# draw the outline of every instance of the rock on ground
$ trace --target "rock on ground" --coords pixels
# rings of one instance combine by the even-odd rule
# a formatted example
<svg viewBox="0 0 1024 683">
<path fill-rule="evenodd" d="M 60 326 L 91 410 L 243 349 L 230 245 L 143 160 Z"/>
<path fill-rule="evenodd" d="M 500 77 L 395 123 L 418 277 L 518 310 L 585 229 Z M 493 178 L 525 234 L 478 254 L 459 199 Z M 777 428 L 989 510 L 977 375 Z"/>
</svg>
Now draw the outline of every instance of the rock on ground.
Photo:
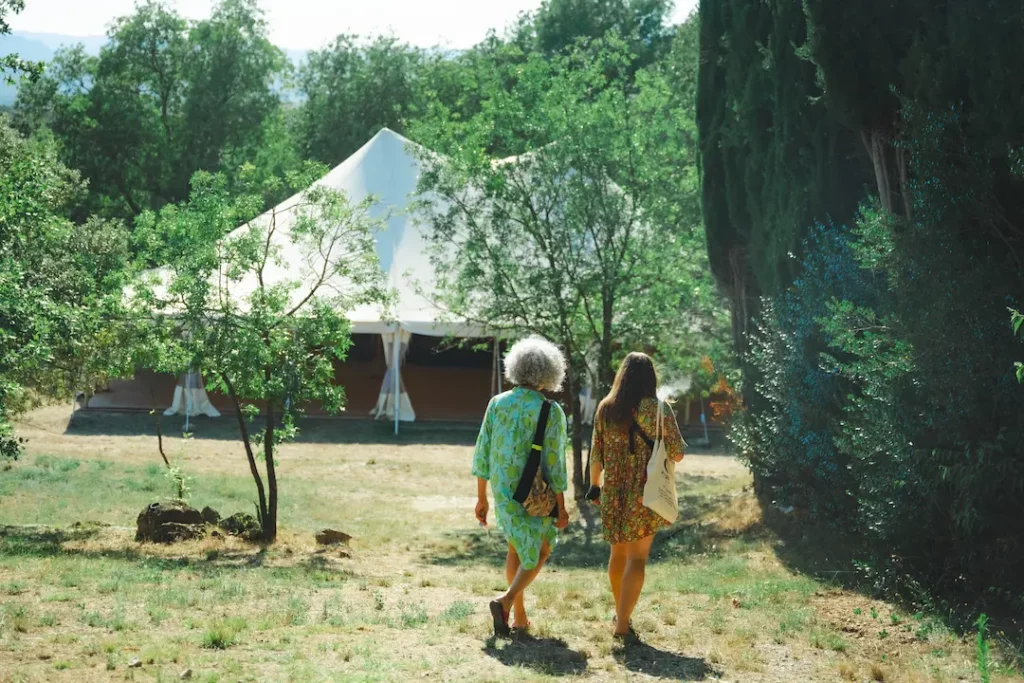
<svg viewBox="0 0 1024 683">
<path fill-rule="evenodd" d="M 350 535 L 343 532 L 331 529 L 323 529 L 316 533 L 316 542 L 321 545 L 329 545 L 348 544 L 352 537 Z"/>
<path fill-rule="evenodd" d="M 205 525 L 200 512 L 180 501 L 166 501 L 151 504 L 139 514 L 137 521 L 136 542 L 147 542 L 168 543 L 200 537 L 205 534 Z"/>
<path fill-rule="evenodd" d="M 220 521 L 218 525 L 220 528 L 229 534 L 239 536 L 246 540 L 253 541 L 258 540 L 262 533 L 262 530 L 258 521 L 251 515 L 244 513 L 236 513 Z"/>
</svg>

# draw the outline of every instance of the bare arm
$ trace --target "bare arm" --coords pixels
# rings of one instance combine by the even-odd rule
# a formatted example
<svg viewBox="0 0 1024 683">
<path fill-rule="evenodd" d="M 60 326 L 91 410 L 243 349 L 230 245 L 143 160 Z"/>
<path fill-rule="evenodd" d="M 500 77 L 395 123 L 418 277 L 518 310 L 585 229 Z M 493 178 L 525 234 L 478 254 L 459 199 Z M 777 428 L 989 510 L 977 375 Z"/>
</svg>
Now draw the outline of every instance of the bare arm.
<svg viewBox="0 0 1024 683">
<path fill-rule="evenodd" d="M 475 516 L 479 524 L 483 526 L 487 526 L 487 516 L 489 508 L 487 497 L 487 486 L 488 480 L 477 476 L 477 503 L 475 509 Z"/>
</svg>

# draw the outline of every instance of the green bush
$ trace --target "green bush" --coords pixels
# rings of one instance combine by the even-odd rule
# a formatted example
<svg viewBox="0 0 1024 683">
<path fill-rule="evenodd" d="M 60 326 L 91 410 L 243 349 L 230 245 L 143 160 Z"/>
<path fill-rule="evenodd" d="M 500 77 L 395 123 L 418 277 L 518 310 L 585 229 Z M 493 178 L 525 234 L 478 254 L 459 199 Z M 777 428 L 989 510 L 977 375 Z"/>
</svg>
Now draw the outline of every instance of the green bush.
<svg viewBox="0 0 1024 683">
<path fill-rule="evenodd" d="M 963 169 L 984 167 L 961 141 L 968 130 L 956 110 L 934 114 L 907 110 L 903 116 L 913 123 L 906 143 L 915 172 L 913 221 L 884 214 L 867 205 L 851 230 L 826 224 L 810 232 L 800 273 L 790 289 L 766 302 L 751 346 L 752 408 L 734 437 L 768 499 L 801 506 L 857 542 L 863 561 L 859 567 L 881 588 L 897 588 L 910 576 L 916 584 L 945 593 L 986 593 L 1020 608 L 1024 594 L 1024 441 L 1024 393 L 1013 376 L 1019 345 L 1006 324 L 1006 309 L 1022 292 L 1015 254 L 998 243 L 977 205 L 996 206 L 1000 185 L 1011 180 L 978 172 L 964 179 Z"/>
</svg>

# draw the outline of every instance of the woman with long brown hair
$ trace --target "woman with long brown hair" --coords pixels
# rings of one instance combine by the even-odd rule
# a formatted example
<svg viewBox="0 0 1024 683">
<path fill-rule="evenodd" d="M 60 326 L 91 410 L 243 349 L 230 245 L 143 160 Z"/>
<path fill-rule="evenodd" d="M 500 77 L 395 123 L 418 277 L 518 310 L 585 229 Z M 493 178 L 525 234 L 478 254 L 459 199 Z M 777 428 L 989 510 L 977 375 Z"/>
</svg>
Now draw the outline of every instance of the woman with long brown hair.
<svg viewBox="0 0 1024 683">
<path fill-rule="evenodd" d="M 643 504 L 643 492 L 647 477 L 647 468 L 655 440 L 660 433 L 670 458 L 677 462 L 683 459 L 685 445 L 672 410 L 665 409 L 659 431 L 658 419 L 657 376 L 652 359 L 644 353 L 631 353 L 622 362 L 610 392 L 597 408 L 591 450 L 590 489 L 586 497 L 600 506 L 604 537 L 611 545 L 608 573 L 616 609 L 614 632 L 616 637 L 628 641 L 637 639 L 630 620 L 643 586 L 647 561 L 655 533 L 669 523 Z"/>
</svg>

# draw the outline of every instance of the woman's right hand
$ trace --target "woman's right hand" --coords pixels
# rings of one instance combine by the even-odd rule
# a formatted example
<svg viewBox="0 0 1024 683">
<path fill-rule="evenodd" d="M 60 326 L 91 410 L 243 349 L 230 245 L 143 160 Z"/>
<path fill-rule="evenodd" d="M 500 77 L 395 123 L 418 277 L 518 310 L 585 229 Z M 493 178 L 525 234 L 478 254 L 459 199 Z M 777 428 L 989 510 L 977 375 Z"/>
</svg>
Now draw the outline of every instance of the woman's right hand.
<svg viewBox="0 0 1024 683">
<path fill-rule="evenodd" d="M 560 507 L 558 511 L 558 515 L 556 520 L 554 524 L 555 528 L 560 530 L 564 529 L 568 526 L 569 522 L 569 516 L 567 511 L 564 507 Z"/>
<path fill-rule="evenodd" d="M 478 499 L 475 509 L 475 515 L 479 524 L 486 527 L 487 525 L 487 516 L 489 508 L 488 502 L 486 498 Z"/>
</svg>

